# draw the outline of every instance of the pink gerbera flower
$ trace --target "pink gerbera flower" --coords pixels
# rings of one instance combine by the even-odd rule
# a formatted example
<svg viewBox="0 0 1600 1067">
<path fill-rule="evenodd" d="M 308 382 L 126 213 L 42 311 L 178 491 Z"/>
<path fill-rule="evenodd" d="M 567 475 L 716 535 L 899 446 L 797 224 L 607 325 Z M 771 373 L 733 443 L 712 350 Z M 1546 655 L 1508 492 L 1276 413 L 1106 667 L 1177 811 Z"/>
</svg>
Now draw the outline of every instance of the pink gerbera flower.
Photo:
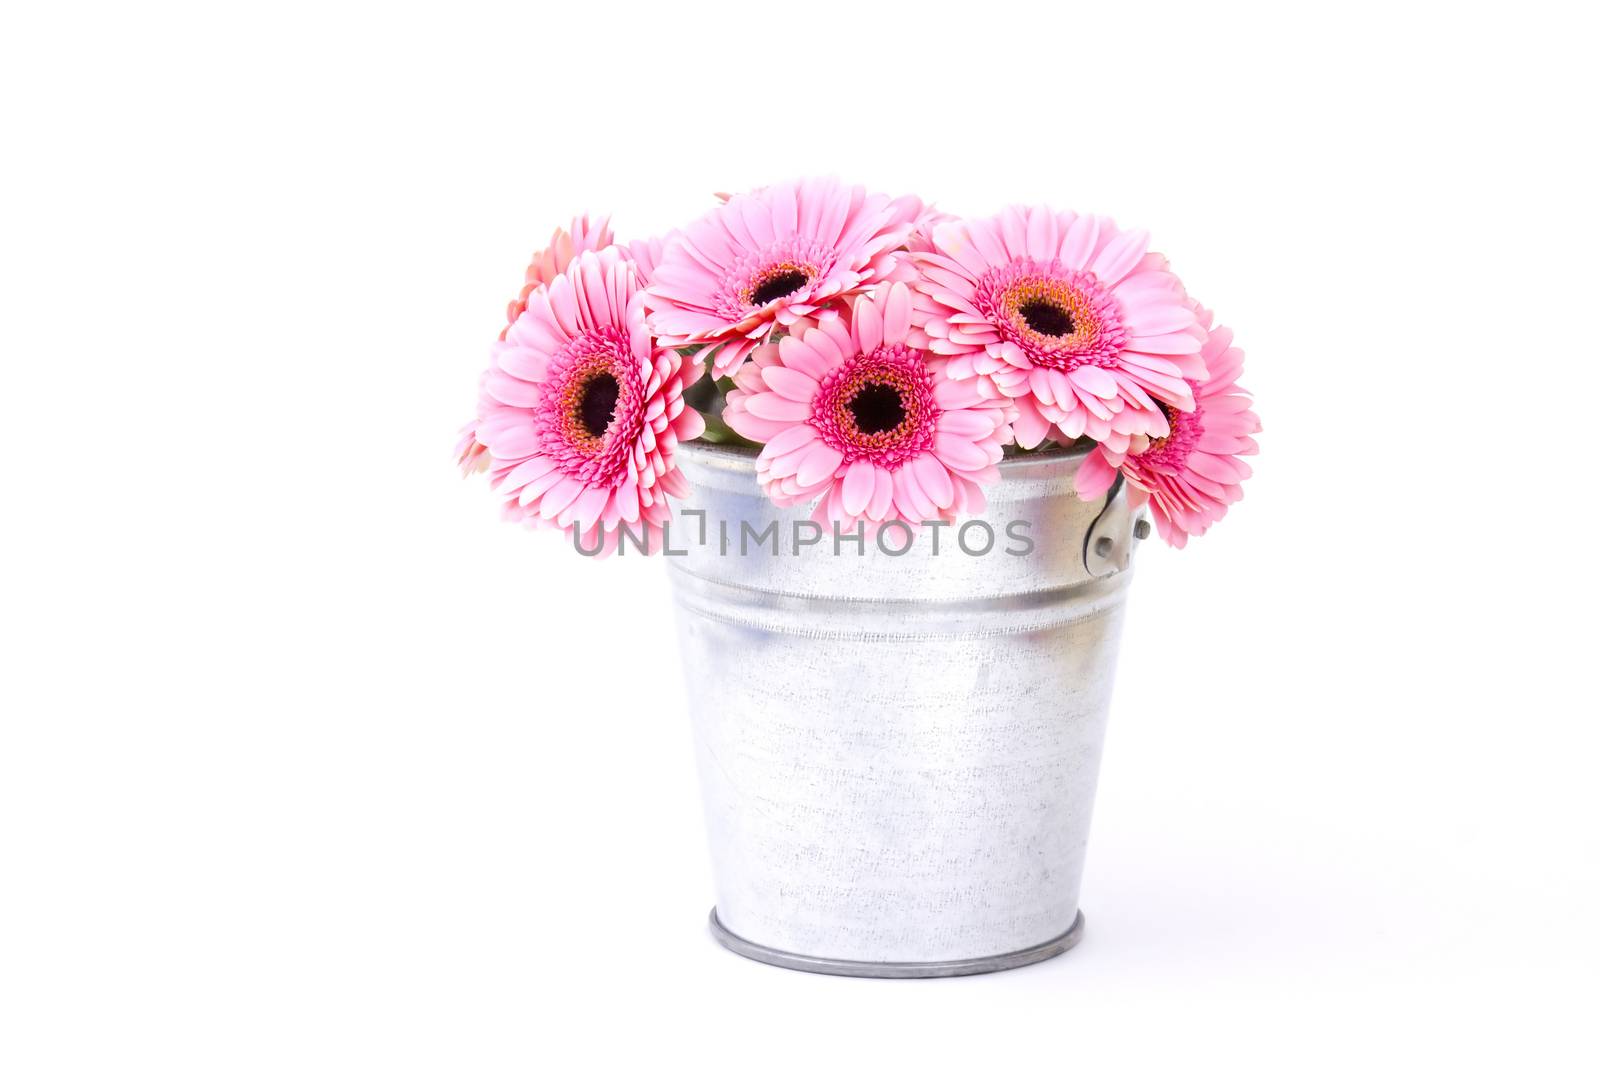
<svg viewBox="0 0 1600 1067">
<path fill-rule="evenodd" d="M 778 184 L 731 197 L 668 243 L 647 294 L 652 328 L 666 346 L 706 345 L 714 351 L 714 376 L 728 375 L 777 327 L 792 327 L 838 298 L 855 293 L 887 277 L 897 263 L 921 203 L 912 197 L 896 200 L 827 178 Z"/>
<path fill-rule="evenodd" d="M 818 516 L 849 525 L 862 521 L 871 528 L 896 518 L 912 524 L 984 510 L 982 486 L 996 481 L 1003 444 L 1010 442 L 1008 403 L 983 393 L 975 380 L 949 379 L 939 362 L 910 344 L 912 295 L 907 285 L 897 283 L 851 301 L 842 314 L 803 324 L 776 344 L 762 346 L 737 374 L 723 417 L 736 432 L 765 445 L 756 463 L 758 482 L 783 507 L 816 499 Z"/>
<path fill-rule="evenodd" d="M 488 451 L 491 484 L 508 494 L 508 516 L 538 525 L 577 526 L 586 550 L 614 548 L 624 529 L 652 544 L 668 514 L 667 496 L 687 493 L 687 484 L 673 463 L 677 442 L 699 436 L 704 426 L 700 415 L 684 403 L 683 389 L 699 377 L 703 368 L 652 341 L 645 323 L 642 287 L 635 264 L 618 248 L 580 254 L 564 273 L 529 294 L 527 307 L 493 349 L 493 364 L 484 377 L 477 438 Z"/>
<path fill-rule="evenodd" d="M 500 338 L 504 339 L 509 326 L 521 315 L 532 292 L 546 286 L 566 270 L 573 260 L 584 251 L 597 250 L 613 245 L 613 236 L 609 227 L 609 218 L 602 217 L 594 223 L 586 215 L 573 218 L 570 231 L 557 227 L 545 248 L 535 253 L 525 272 L 525 283 L 517 298 L 511 301 L 507 308 L 507 327 L 501 330 Z"/>
<path fill-rule="evenodd" d="M 523 312 L 532 293 L 545 287 L 568 268 L 581 252 L 613 247 L 613 237 L 606 217 L 593 224 L 587 216 L 579 216 L 573 219 L 571 231 L 557 228 L 546 247 L 535 254 L 525 272 L 525 284 L 517 297 L 507 307 L 507 326 L 500 332 L 499 339 L 504 340 L 510 327 Z M 479 420 L 475 418 L 460 430 L 455 452 L 457 464 L 464 477 L 488 469 L 487 452 L 477 435 Z M 632 261 L 641 284 L 648 284 L 652 272 L 662 253 L 663 241 L 660 237 L 616 246 L 624 257 Z"/>
<path fill-rule="evenodd" d="M 991 393 L 1013 399 L 1017 405 L 1016 438 L 1022 447 L 1035 448 L 1055 425 L 1067 437 L 1087 436 L 1123 451 L 1134 434 L 1158 436 L 1167 432 L 1160 404 L 1186 411 L 1194 405 L 1186 379 L 1204 376 L 1198 354 L 1204 337 L 1182 287 L 1161 256 L 1146 253 L 1148 236 L 1141 231 L 1119 231 L 1109 220 L 1036 208 L 1009 208 L 995 218 L 937 226 L 932 233 L 933 251 L 913 256 L 922 271 L 915 317 L 933 352 L 951 356 L 951 377 L 984 379 Z"/>
<path fill-rule="evenodd" d="M 1083 460 L 1075 480 L 1079 495 L 1090 498 L 1106 493 L 1120 471 L 1126 477 L 1134 506 L 1149 501 L 1158 532 L 1169 543 L 1182 548 L 1190 535 L 1198 536 L 1224 515 L 1229 505 L 1242 498 L 1241 482 L 1251 474 L 1251 468 L 1238 457 L 1258 451 L 1252 435 L 1260 430 L 1260 420 L 1251 408 L 1250 394 L 1237 386 L 1244 353 L 1231 346 L 1232 330 L 1212 326 L 1212 313 L 1196 306 L 1197 320 L 1209 332 L 1201 352 L 1208 378 L 1189 381 L 1195 402 L 1192 410 L 1165 409 L 1171 433 L 1154 440 L 1136 439 L 1127 455 L 1101 446 Z"/>
</svg>

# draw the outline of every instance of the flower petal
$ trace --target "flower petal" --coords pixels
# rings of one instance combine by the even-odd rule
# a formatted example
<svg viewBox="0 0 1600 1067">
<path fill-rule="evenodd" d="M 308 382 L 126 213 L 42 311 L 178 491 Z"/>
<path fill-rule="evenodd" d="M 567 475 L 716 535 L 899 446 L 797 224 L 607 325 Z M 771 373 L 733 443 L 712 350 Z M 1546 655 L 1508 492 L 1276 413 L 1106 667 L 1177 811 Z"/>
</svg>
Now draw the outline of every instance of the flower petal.
<svg viewBox="0 0 1600 1067">
<path fill-rule="evenodd" d="M 850 466 L 843 480 L 842 493 L 842 504 L 846 511 L 853 516 L 862 514 L 870 501 L 876 485 L 875 467 L 868 460 L 858 460 Z"/>
<path fill-rule="evenodd" d="M 819 484 L 832 476 L 842 462 L 842 456 L 830 446 L 819 445 L 812 450 L 795 474 L 795 479 L 798 485 L 803 488 Z"/>
</svg>

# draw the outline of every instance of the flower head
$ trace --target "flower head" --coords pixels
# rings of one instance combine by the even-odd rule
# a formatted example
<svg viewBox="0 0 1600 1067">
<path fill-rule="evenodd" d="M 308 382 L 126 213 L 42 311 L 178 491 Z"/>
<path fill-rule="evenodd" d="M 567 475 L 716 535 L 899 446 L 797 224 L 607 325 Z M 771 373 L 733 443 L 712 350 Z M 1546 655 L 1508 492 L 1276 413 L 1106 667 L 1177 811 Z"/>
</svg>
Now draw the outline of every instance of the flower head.
<svg viewBox="0 0 1600 1067">
<path fill-rule="evenodd" d="M 774 185 L 729 198 L 668 243 L 646 294 L 652 327 L 666 346 L 703 344 L 714 350 L 714 374 L 719 377 L 734 372 L 749 353 L 778 327 L 794 327 L 840 297 L 856 293 L 887 277 L 896 265 L 922 203 L 914 198 L 895 200 L 826 178 Z"/>
<path fill-rule="evenodd" d="M 546 247 L 536 252 L 525 271 L 525 283 L 518 296 L 507 305 L 507 327 L 501 330 L 500 339 L 504 339 L 510 326 L 522 313 L 532 292 L 544 287 L 565 271 L 574 259 L 584 251 L 597 250 L 613 245 L 613 238 L 607 217 L 602 217 L 595 223 L 586 215 L 573 218 L 570 231 L 557 227 Z"/>
<path fill-rule="evenodd" d="M 951 377 L 984 379 L 986 391 L 1016 401 L 1016 438 L 1023 447 L 1036 447 L 1055 426 L 1067 437 L 1089 436 L 1113 449 L 1125 450 L 1134 434 L 1157 436 L 1167 432 L 1162 406 L 1189 411 L 1194 401 L 1186 378 L 1204 377 L 1199 353 L 1203 337 L 1182 287 L 1161 256 L 1147 253 L 1147 234 L 1119 230 L 1109 220 L 1036 208 L 1011 208 L 991 219 L 944 224 L 932 230 L 933 251 L 913 255 L 922 272 L 915 317 L 933 352 L 951 356 Z"/>
<path fill-rule="evenodd" d="M 1148 500 L 1158 532 L 1168 542 L 1181 548 L 1189 537 L 1202 534 L 1243 496 L 1240 483 L 1252 473 L 1241 457 L 1258 451 L 1251 435 L 1260 431 L 1260 420 L 1251 408 L 1250 394 L 1237 386 L 1244 354 L 1232 345 L 1232 331 L 1212 325 L 1211 313 L 1195 306 L 1198 321 L 1209 332 L 1201 352 L 1208 378 L 1189 381 L 1195 401 L 1191 411 L 1166 410 L 1171 432 L 1157 439 L 1136 439 L 1126 454 L 1101 446 L 1083 460 L 1076 477 L 1076 488 L 1085 498 L 1101 495 L 1112 485 L 1119 470 L 1126 478 L 1135 507 Z"/>
<path fill-rule="evenodd" d="M 614 245 L 608 219 L 603 217 L 595 224 L 586 216 L 578 216 L 573 220 L 570 231 L 558 227 L 546 247 L 535 253 L 525 272 L 525 283 L 517 298 L 510 302 L 507 309 L 507 326 L 500 331 L 499 340 L 505 340 L 510 327 L 525 310 L 530 296 L 536 291 L 542 290 L 563 273 L 582 252 L 615 247 L 623 257 L 632 261 L 641 285 L 648 284 L 651 272 L 662 254 L 663 238 L 630 241 L 625 245 Z M 478 437 L 479 418 L 475 417 L 460 432 L 455 451 L 456 461 L 463 477 L 488 469 L 486 449 Z"/>
<path fill-rule="evenodd" d="M 764 446 L 756 464 L 758 481 L 774 501 L 785 506 L 816 500 L 818 515 L 842 523 L 864 522 L 871 527 L 896 519 L 911 523 L 983 511 L 982 486 L 996 481 L 1003 445 L 1009 441 L 1009 406 L 1004 400 L 983 395 L 976 381 L 949 379 L 940 361 L 911 346 L 911 291 L 898 282 L 851 300 L 839 316 L 828 316 L 758 350 L 738 373 L 723 416 L 731 428 Z"/>
<path fill-rule="evenodd" d="M 654 342 L 645 325 L 642 289 L 636 264 L 619 248 L 579 254 L 565 272 L 529 294 L 527 306 L 494 348 L 492 368 L 483 377 L 477 438 L 488 452 L 490 483 L 507 494 L 508 517 L 566 529 L 578 523 L 587 547 L 614 547 L 624 527 L 640 539 L 650 536 L 667 519 L 667 494 L 684 495 L 688 486 L 673 463 L 677 442 L 697 436 L 703 429 L 702 417 L 684 403 L 683 390 L 702 374 L 702 368 Z"/>
</svg>

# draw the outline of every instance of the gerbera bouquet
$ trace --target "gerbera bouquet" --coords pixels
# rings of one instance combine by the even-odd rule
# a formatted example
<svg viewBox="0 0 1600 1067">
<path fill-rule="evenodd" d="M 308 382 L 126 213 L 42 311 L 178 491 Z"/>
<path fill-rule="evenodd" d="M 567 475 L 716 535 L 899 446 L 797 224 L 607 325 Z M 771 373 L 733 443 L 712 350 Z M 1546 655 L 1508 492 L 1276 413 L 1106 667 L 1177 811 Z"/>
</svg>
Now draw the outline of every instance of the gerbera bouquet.
<svg viewBox="0 0 1600 1067">
<path fill-rule="evenodd" d="M 589 554 L 609 553 L 624 538 L 654 550 L 669 515 L 668 498 L 688 493 L 674 456 L 681 442 L 698 438 L 758 450 L 756 478 L 778 506 L 809 506 L 820 519 L 875 529 L 892 520 L 914 526 L 978 513 L 1007 453 L 1064 447 L 1090 451 L 1077 468 L 1075 491 L 1092 499 L 1123 483 L 1135 507 L 1148 501 L 1158 533 L 1174 546 L 1206 531 L 1240 497 L 1259 422 L 1237 381 L 1243 360 L 1230 332 L 1193 300 L 1142 231 L 1120 229 L 1108 219 L 1041 208 L 1008 208 L 993 218 L 961 219 L 938 212 L 915 197 L 892 197 L 816 178 L 729 196 L 699 220 L 662 238 L 619 245 L 605 222 L 578 218 L 535 255 L 481 380 L 477 416 L 463 432 L 457 455 L 464 471 L 486 470 L 511 519 L 568 530 Z"/>
</svg>

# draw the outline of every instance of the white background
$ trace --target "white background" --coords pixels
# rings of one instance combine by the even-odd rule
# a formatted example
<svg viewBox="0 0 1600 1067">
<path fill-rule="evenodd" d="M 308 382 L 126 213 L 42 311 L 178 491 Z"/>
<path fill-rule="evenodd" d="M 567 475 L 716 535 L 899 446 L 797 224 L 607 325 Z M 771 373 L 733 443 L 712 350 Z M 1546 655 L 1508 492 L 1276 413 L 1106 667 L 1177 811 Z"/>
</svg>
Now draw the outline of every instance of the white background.
<svg viewBox="0 0 1600 1067">
<path fill-rule="evenodd" d="M 384 1064 L 1174 1062 L 1594 1062 L 1600 879 L 1594 685 L 1597 359 L 1593 34 L 1548 5 L 1027 5 L 981 4 L 450 5 L 34 5 L 9 11 L 0 32 L 4 479 L 3 718 L 0 722 L 0 1062 L 33 1064 Z M 827 172 L 973 214 L 1037 200 L 1148 227 L 1192 291 L 1235 327 L 1267 429 L 1245 503 L 1182 554 L 1154 544 L 1141 553 L 1084 891 L 1088 938 L 1064 958 L 1003 976 L 921 983 L 854 982 L 767 969 L 719 950 L 703 929 L 712 894 L 662 562 L 583 562 L 565 544 L 500 523 L 486 488 L 457 479 L 448 453 L 528 253 L 574 211 L 612 211 L 623 236 L 644 236 L 697 216 L 710 192 Z"/>
</svg>

